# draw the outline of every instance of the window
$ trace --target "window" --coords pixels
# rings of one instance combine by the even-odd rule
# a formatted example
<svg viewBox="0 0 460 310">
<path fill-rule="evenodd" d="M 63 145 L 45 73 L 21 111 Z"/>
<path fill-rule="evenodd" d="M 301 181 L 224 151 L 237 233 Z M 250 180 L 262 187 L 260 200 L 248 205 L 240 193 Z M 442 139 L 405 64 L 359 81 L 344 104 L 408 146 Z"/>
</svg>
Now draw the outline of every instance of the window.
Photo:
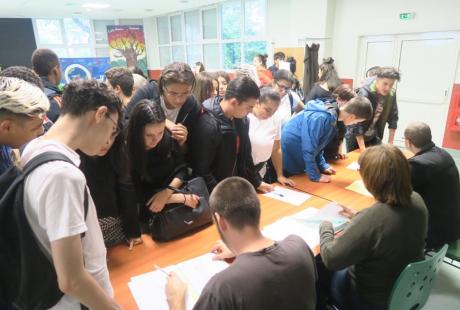
<svg viewBox="0 0 460 310">
<path fill-rule="evenodd" d="M 35 19 L 33 22 L 37 46 L 41 48 L 50 48 L 61 58 L 109 57 L 109 48 L 107 40 L 107 26 L 119 24 L 128 25 L 143 25 L 142 19 L 121 19 L 117 21 L 113 20 L 92 20 L 78 17 L 73 18 L 53 19 Z M 169 44 L 169 31 L 166 38 Z M 168 21 L 166 17 L 166 27 L 168 27 Z"/>
<path fill-rule="evenodd" d="M 183 61 L 192 66 L 198 61 L 203 62 L 207 70 L 214 70 L 222 68 L 233 69 L 244 63 L 251 63 L 254 56 L 259 53 L 266 54 L 267 46 L 265 38 L 266 0 L 231 0 L 212 7 L 206 7 L 195 10 L 171 14 L 171 15 L 156 17 L 157 24 L 160 65 L 163 67 L 173 61 Z"/>
</svg>

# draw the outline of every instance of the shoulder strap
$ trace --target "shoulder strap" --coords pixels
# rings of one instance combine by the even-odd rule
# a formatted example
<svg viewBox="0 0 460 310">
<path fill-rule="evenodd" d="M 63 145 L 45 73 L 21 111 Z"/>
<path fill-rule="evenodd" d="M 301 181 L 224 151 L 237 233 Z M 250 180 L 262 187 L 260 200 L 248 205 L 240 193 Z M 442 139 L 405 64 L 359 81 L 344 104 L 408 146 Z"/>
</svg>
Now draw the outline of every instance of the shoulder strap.
<svg viewBox="0 0 460 310">
<path fill-rule="evenodd" d="M 28 176 L 31 172 L 40 166 L 46 163 L 53 161 L 63 161 L 71 164 L 75 166 L 75 165 L 68 157 L 61 153 L 57 152 L 46 152 L 36 156 L 32 159 L 24 166 L 23 170 L 23 174 L 24 178 Z M 84 218 L 86 221 L 89 205 L 89 195 L 87 187 L 85 185 L 84 196 Z M 82 233 L 81 237 L 84 237 L 85 233 Z"/>
</svg>

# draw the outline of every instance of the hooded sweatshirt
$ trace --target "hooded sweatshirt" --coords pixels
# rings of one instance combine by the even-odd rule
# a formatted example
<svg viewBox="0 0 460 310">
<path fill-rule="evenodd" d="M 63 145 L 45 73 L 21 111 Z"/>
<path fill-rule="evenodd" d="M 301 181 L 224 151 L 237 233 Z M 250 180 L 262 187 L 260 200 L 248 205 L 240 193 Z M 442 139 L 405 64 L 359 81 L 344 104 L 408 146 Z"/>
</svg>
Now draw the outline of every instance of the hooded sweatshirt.
<svg viewBox="0 0 460 310">
<path fill-rule="evenodd" d="M 281 144 L 283 156 L 283 169 L 290 175 L 306 172 L 311 181 L 318 181 L 321 176 L 321 172 L 330 167 L 326 162 L 323 154 L 323 150 L 328 143 L 337 135 L 337 128 L 338 110 L 334 105 L 326 104 L 319 100 L 315 100 L 309 102 L 305 109 L 287 123 L 283 129 L 281 139 Z"/>
</svg>

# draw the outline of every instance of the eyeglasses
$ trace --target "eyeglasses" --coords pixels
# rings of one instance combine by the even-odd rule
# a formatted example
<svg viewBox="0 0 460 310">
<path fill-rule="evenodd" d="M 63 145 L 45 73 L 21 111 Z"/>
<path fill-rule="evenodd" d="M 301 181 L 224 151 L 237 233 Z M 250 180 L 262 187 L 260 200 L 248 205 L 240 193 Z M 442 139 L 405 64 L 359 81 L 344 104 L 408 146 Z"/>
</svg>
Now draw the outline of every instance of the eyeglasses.
<svg viewBox="0 0 460 310">
<path fill-rule="evenodd" d="M 186 98 L 191 95 L 191 89 L 186 93 L 178 93 L 169 91 L 166 87 L 163 87 L 163 88 L 167 94 L 168 95 L 174 98 Z"/>
<path fill-rule="evenodd" d="M 111 138 L 115 138 L 116 137 L 120 134 L 121 130 L 121 129 L 117 122 L 114 121 L 109 115 L 110 114 L 106 114 L 106 116 L 113 124 L 116 128 L 116 131 L 111 134 Z"/>
<path fill-rule="evenodd" d="M 282 90 L 286 91 L 291 89 L 291 86 L 287 86 L 280 84 L 277 82 L 276 83 L 277 87 L 281 90 Z"/>
</svg>

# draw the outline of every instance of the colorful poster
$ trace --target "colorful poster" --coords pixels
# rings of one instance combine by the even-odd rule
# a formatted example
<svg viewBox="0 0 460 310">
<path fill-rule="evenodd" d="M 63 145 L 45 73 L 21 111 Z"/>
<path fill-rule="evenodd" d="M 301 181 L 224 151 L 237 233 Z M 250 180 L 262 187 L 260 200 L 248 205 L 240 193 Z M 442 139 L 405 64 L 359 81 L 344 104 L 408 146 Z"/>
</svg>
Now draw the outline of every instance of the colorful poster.
<svg viewBox="0 0 460 310">
<path fill-rule="evenodd" d="M 60 58 L 60 62 L 62 75 L 61 83 L 66 84 L 73 80 L 84 79 L 94 79 L 102 81 L 104 80 L 104 74 L 107 70 L 111 68 L 110 59 L 107 57 L 96 57 L 92 58 Z"/>
<path fill-rule="evenodd" d="M 132 68 L 137 66 L 147 74 L 147 65 L 145 43 L 143 28 L 143 26 L 139 26 L 133 25 L 129 26 L 123 25 L 117 25 L 115 26 L 107 26 L 108 39 L 110 50 L 110 59 L 112 67 L 125 67 Z"/>
</svg>

